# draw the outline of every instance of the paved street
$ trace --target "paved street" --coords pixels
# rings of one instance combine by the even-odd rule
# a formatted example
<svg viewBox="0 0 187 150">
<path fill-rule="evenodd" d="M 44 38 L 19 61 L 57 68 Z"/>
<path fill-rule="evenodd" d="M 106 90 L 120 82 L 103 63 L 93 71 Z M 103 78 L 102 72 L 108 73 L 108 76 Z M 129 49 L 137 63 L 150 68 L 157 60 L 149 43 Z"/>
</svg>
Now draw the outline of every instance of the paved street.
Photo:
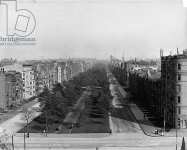
<svg viewBox="0 0 187 150">
<path fill-rule="evenodd" d="M 112 104 L 116 111 L 120 108 L 122 109 L 118 112 L 122 112 L 121 113 L 118 118 L 113 119 L 113 125 L 111 126 L 115 126 L 115 131 L 113 132 L 120 131 L 127 132 L 131 131 L 133 132 L 135 131 L 140 132 L 140 130 L 145 134 L 149 136 L 161 136 L 159 135 L 155 135 L 154 132 L 154 131 L 159 128 L 154 127 L 152 123 L 146 118 L 144 114 L 137 106 L 137 105 L 132 103 L 128 101 L 128 94 L 120 85 L 114 76 L 109 71 L 108 74 L 110 85 L 111 94 L 113 97 Z M 122 118 L 122 120 L 120 119 L 119 118 Z"/>
<path fill-rule="evenodd" d="M 19 108 L 15 108 L 11 110 L 10 110 L 6 113 L 1 113 L 0 118 L 0 123 L 1 123 L 13 117 L 20 112 L 20 110 L 24 109 L 22 108 L 26 108 L 26 109 L 32 106 L 38 102 L 36 98 L 35 100 L 29 101 L 31 102 L 27 102 L 23 104 L 22 105 L 22 106 L 17 107 Z"/>
<path fill-rule="evenodd" d="M 17 114 L 11 118 L 1 123 L 0 124 L 0 129 L 1 127 L 4 131 L 5 128 L 6 132 L 7 133 L 11 135 L 17 132 L 21 129 L 26 125 L 26 120 L 24 118 L 24 114 L 23 112 L 19 112 L 19 114 L 17 111 Z M 41 114 L 41 112 L 37 112 L 34 110 L 33 109 L 31 117 L 29 121 L 30 122 L 35 118 Z M 31 109 L 35 107 L 38 107 L 39 109 L 39 102 L 36 102 L 31 105 L 28 105 L 30 106 L 26 108 L 28 109 Z"/>
<path fill-rule="evenodd" d="M 176 146 L 176 140 L 175 136 L 156 136 L 158 137 L 147 136 L 144 129 L 150 127 L 144 127 L 139 120 L 143 119 L 143 115 L 141 111 L 137 107 L 137 106 L 130 103 L 125 99 L 121 99 L 121 94 L 124 98 L 127 93 L 121 89 L 119 91 L 120 84 L 113 84 L 113 78 L 111 81 L 110 88 L 112 96 L 116 98 L 111 102 L 112 106 L 109 116 L 109 122 L 112 133 L 82 134 L 49 134 L 46 136 L 41 133 L 31 133 L 29 138 L 26 138 L 26 149 L 29 150 L 35 149 L 38 150 L 46 150 L 50 149 L 57 150 L 61 150 L 65 149 L 72 150 L 78 150 L 82 149 L 91 150 L 137 150 L 175 150 Z M 24 138 L 23 133 L 15 133 L 22 128 L 25 124 L 23 117 L 23 113 L 19 113 L 14 117 L 0 124 L 0 127 L 7 130 L 8 133 L 10 134 L 14 133 L 13 139 L 14 145 L 15 150 L 24 150 Z M 182 136 L 177 138 L 177 145 L 180 149 L 182 142 Z M 32 119 L 41 114 L 40 112 L 34 112 Z M 12 141 L 11 136 L 7 142 L 11 145 Z M 38 107 L 40 103 L 36 103 L 31 107 Z"/>
<path fill-rule="evenodd" d="M 89 97 L 91 95 L 91 91 L 84 91 L 81 96 L 77 101 L 73 108 L 73 110 L 69 112 L 66 116 L 64 120 L 64 123 L 72 125 L 73 124 L 79 123 L 80 116 L 81 112 L 85 109 L 85 102 Z"/>
<path fill-rule="evenodd" d="M 109 88 L 111 92 L 112 97 L 112 103 L 111 101 L 112 107 L 111 111 L 109 114 L 109 119 L 110 127 L 112 131 L 112 133 L 116 133 L 131 132 L 140 132 L 142 133 L 141 129 L 130 109 L 128 105 L 123 105 L 125 104 L 121 102 L 126 98 L 127 94 L 124 90 L 122 94 L 121 95 L 121 91 L 119 91 L 119 85 L 118 83 L 111 73 L 108 72 L 108 76 L 110 84 Z M 129 103 L 125 100 L 125 101 L 127 104 Z M 123 96 L 123 100 L 122 98 Z"/>
<path fill-rule="evenodd" d="M 126 150 L 126 148 L 133 149 L 137 148 L 140 150 L 146 149 L 149 150 L 155 149 L 158 150 L 158 149 L 163 150 L 175 150 L 175 137 L 152 137 L 144 135 L 140 133 L 119 133 L 117 134 L 115 133 L 111 135 L 103 134 L 75 134 L 71 135 L 65 134 L 50 134 L 46 137 L 40 134 L 30 134 L 30 138 L 26 138 L 26 145 L 27 149 L 39 149 L 37 150 L 44 149 L 62 149 L 60 150 L 67 149 L 96 149 L 97 146 L 100 149 L 107 149 L 107 147 L 112 150 L 115 148 L 124 149 Z M 17 134 L 14 138 L 14 145 L 16 150 L 22 150 L 23 148 L 23 134 Z M 178 147 L 182 146 L 181 145 L 182 138 L 178 138 Z M 11 138 L 9 142 L 11 143 Z"/>
<path fill-rule="evenodd" d="M 112 133 L 116 133 L 131 132 L 142 132 L 140 128 L 137 124 L 138 123 L 133 123 L 133 122 L 118 118 L 114 117 L 111 117 L 110 120 L 111 127 Z"/>
</svg>

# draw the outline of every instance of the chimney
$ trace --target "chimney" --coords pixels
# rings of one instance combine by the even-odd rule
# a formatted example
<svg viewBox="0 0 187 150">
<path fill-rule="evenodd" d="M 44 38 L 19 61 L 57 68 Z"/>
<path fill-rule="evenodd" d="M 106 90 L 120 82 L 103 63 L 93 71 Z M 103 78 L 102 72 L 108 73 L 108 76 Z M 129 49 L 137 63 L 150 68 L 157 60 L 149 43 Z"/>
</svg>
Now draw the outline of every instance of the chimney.
<svg viewBox="0 0 187 150">
<path fill-rule="evenodd" d="M 177 47 L 177 55 L 179 55 L 179 51 Z"/>
<path fill-rule="evenodd" d="M 160 58 L 163 57 L 163 49 L 160 49 Z"/>
</svg>

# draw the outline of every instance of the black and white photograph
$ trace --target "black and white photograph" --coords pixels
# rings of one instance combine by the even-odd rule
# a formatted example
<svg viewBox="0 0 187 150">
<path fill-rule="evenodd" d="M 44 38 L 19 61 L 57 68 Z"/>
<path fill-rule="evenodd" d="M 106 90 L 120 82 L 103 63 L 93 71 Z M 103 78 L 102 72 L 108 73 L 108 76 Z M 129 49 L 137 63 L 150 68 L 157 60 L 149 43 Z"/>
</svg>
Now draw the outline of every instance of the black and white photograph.
<svg viewBox="0 0 187 150">
<path fill-rule="evenodd" d="M 0 0 L 0 150 L 186 150 L 187 134 L 187 0 Z"/>
</svg>

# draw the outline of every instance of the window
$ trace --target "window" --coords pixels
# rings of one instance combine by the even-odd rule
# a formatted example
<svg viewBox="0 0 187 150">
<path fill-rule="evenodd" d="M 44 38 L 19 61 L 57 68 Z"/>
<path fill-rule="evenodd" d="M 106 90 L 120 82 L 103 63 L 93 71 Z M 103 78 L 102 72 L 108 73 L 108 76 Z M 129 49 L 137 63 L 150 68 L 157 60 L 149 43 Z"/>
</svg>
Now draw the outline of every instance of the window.
<svg viewBox="0 0 187 150">
<path fill-rule="evenodd" d="M 178 98 L 178 103 L 181 103 L 181 99 L 179 95 Z"/>
<path fill-rule="evenodd" d="M 178 117 L 178 126 L 180 129 L 180 119 Z"/>
<path fill-rule="evenodd" d="M 178 64 L 178 70 L 181 70 L 181 64 Z"/>
<path fill-rule="evenodd" d="M 181 92 L 181 85 L 177 85 L 176 88 L 177 88 L 177 92 Z"/>
<path fill-rule="evenodd" d="M 182 80 L 181 79 L 181 74 L 178 74 L 178 81 Z"/>
<path fill-rule="evenodd" d="M 182 108 L 178 107 L 178 114 L 181 114 L 181 109 Z"/>
</svg>

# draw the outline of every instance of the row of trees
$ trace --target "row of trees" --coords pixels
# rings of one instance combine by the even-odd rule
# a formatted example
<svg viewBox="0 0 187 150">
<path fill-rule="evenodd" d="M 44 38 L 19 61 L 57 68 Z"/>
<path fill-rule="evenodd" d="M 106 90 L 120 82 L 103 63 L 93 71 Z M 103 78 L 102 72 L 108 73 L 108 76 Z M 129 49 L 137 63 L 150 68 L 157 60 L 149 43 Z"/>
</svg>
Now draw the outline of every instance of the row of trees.
<svg viewBox="0 0 187 150">
<path fill-rule="evenodd" d="M 147 78 L 139 76 L 138 74 L 134 73 L 129 73 L 128 79 L 127 78 L 123 78 L 127 75 L 127 68 L 123 68 L 119 66 L 117 67 L 111 67 L 111 69 L 113 73 L 121 85 L 126 85 L 128 80 L 128 89 L 131 95 L 131 99 L 130 100 L 137 104 L 139 107 L 148 111 L 150 112 L 153 117 L 153 123 L 158 126 L 162 126 L 163 124 L 163 114 L 161 109 L 161 105 L 164 103 L 161 100 L 161 80 L 148 80 Z M 156 61 L 152 60 L 148 61 L 142 60 L 133 62 L 132 60 L 130 61 L 128 61 L 132 64 L 147 65 L 151 65 L 156 64 Z"/>
<path fill-rule="evenodd" d="M 101 93 L 103 98 L 106 98 L 106 95 L 109 95 L 108 83 L 106 74 L 105 70 L 105 66 L 101 64 L 97 64 L 91 69 L 86 72 L 80 74 L 67 82 L 65 82 L 62 84 L 56 84 L 52 90 L 53 91 L 49 91 L 49 89 L 45 88 L 43 92 L 39 96 L 39 100 L 41 103 L 43 114 L 39 117 L 34 120 L 43 125 L 42 127 L 43 129 L 47 129 L 49 131 L 51 130 L 50 127 L 52 124 L 62 124 L 65 116 L 76 102 L 77 100 L 81 95 L 81 94 L 85 89 L 82 87 L 91 86 L 97 86 L 101 87 Z M 106 108 L 108 107 L 106 104 Z M 105 105 L 105 103 L 102 104 Z"/>
</svg>

